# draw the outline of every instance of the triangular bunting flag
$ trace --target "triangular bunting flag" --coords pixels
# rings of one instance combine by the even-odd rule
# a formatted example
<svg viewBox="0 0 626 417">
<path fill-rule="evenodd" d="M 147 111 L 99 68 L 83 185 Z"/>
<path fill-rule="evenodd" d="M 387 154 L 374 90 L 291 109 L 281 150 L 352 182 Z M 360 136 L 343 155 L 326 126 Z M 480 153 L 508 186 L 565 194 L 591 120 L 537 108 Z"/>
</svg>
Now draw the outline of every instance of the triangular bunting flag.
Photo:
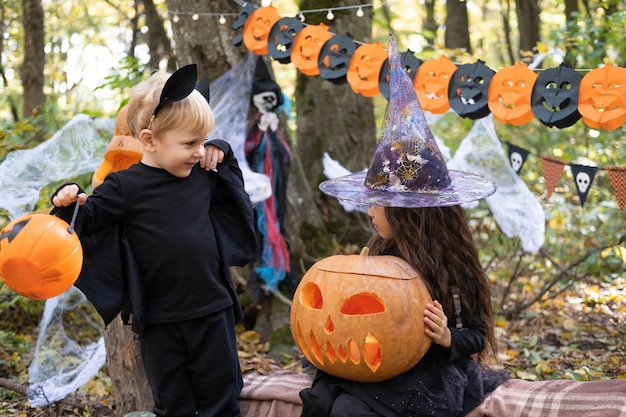
<svg viewBox="0 0 626 417">
<path fill-rule="evenodd" d="M 508 150 L 509 161 L 514 171 L 519 175 L 524 164 L 529 154 L 529 151 L 507 142 Z"/>
<path fill-rule="evenodd" d="M 576 187 L 580 202 L 581 207 L 583 207 L 593 182 L 597 167 L 573 164 L 570 163 Z"/>
<path fill-rule="evenodd" d="M 556 158 L 542 155 L 541 158 L 542 166 L 544 174 L 545 181 L 547 194 L 546 198 L 550 198 L 554 190 L 556 185 L 560 179 L 563 173 L 564 167 L 566 164 L 565 162 Z"/>
<path fill-rule="evenodd" d="M 626 206 L 626 167 L 613 166 L 609 166 L 605 168 L 608 172 L 611 184 L 613 188 L 619 204 L 620 209 L 623 213 Z"/>
</svg>

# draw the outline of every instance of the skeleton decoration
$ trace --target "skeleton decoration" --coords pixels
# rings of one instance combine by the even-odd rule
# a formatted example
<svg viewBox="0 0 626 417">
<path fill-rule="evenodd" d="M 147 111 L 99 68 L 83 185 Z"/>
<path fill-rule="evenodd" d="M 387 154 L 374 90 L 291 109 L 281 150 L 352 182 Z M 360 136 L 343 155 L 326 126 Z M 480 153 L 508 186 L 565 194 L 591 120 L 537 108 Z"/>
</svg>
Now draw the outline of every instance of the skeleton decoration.
<svg viewBox="0 0 626 417">
<path fill-rule="evenodd" d="M 528 156 L 529 152 L 528 150 L 524 149 L 507 142 L 509 159 L 511 166 L 518 175 L 520 174 L 522 168 L 524 163 Z"/>
<path fill-rule="evenodd" d="M 597 170 L 597 167 L 588 166 L 575 164 L 570 164 L 580 202 L 581 207 L 583 207 L 591 187 L 595 174 Z"/>
</svg>

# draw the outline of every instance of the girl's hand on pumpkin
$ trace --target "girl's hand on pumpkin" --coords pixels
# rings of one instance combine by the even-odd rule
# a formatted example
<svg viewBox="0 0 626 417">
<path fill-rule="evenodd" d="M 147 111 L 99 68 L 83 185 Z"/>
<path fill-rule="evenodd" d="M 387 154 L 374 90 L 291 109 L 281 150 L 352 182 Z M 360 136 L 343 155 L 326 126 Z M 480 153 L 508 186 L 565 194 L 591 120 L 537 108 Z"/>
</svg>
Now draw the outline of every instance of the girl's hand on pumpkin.
<svg viewBox="0 0 626 417">
<path fill-rule="evenodd" d="M 217 164 L 222 162 L 224 158 L 224 152 L 219 148 L 214 145 L 210 144 L 205 146 L 205 151 L 204 156 L 200 160 L 200 166 L 206 170 L 211 170 L 216 171 Z"/>
<path fill-rule="evenodd" d="M 433 342 L 446 348 L 450 348 L 451 344 L 451 332 L 447 325 L 448 321 L 441 304 L 436 300 L 432 303 L 428 303 L 424 312 L 425 334 L 432 338 Z"/>
<path fill-rule="evenodd" d="M 80 199 L 80 205 L 84 204 L 87 199 L 87 195 L 84 193 L 78 194 L 80 188 L 75 184 L 70 184 L 63 187 L 56 193 L 52 199 L 53 205 L 57 207 L 64 207 L 68 206 L 72 204 L 77 200 L 77 195 Z"/>
</svg>

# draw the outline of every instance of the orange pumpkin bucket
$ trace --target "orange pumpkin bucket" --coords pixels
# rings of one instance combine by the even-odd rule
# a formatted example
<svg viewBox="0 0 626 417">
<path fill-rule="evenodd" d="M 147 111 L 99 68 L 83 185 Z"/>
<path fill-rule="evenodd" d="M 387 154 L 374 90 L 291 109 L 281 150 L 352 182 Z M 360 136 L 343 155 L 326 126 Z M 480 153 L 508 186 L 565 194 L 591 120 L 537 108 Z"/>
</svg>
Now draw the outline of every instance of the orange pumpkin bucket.
<svg viewBox="0 0 626 417">
<path fill-rule="evenodd" d="M 364 248 L 360 255 L 337 255 L 323 259 L 312 266 L 303 277 L 294 295 L 290 316 L 291 331 L 296 344 L 311 363 L 327 373 L 353 381 L 372 382 L 385 380 L 405 372 L 418 363 L 430 346 L 431 340 L 424 332 L 424 312 L 427 303 L 432 302 L 431 296 L 420 276 L 403 260 L 394 256 L 368 256 L 368 248 Z"/>
<path fill-rule="evenodd" d="M 82 247 L 76 234 L 69 231 L 67 223 L 58 217 L 47 214 L 30 214 L 21 217 L 11 222 L 0 231 L 0 277 L 8 287 L 20 295 L 37 300 L 41 300 L 51 298 L 62 293 L 72 286 L 77 279 L 82 269 L 83 255 Z"/>
</svg>

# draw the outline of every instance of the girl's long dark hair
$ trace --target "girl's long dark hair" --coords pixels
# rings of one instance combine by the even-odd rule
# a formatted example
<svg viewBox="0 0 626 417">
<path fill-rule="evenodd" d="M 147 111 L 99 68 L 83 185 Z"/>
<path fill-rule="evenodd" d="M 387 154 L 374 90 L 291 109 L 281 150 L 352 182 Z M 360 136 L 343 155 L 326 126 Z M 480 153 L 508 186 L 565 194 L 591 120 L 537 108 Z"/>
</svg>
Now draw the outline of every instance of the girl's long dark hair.
<svg viewBox="0 0 626 417">
<path fill-rule="evenodd" d="M 443 306 L 449 323 L 454 324 L 455 316 L 452 296 L 454 287 L 458 289 L 462 306 L 462 318 L 464 324 L 473 324 L 478 316 L 486 328 L 486 347 L 476 357 L 482 363 L 490 353 L 495 356 L 497 349 L 493 326 L 493 313 L 490 290 L 490 283 L 482 267 L 464 209 L 460 206 L 446 207 L 406 208 L 385 207 L 385 214 L 393 233 L 393 239 L 383 239 L 377 234 L 370 239 L 368 245 L 371 255 L 389 254 L 390 249 L 395 245 L 401 256 L 422 276 L 430 291 L 433 300 L 438 300 Z"/>
</svg>

